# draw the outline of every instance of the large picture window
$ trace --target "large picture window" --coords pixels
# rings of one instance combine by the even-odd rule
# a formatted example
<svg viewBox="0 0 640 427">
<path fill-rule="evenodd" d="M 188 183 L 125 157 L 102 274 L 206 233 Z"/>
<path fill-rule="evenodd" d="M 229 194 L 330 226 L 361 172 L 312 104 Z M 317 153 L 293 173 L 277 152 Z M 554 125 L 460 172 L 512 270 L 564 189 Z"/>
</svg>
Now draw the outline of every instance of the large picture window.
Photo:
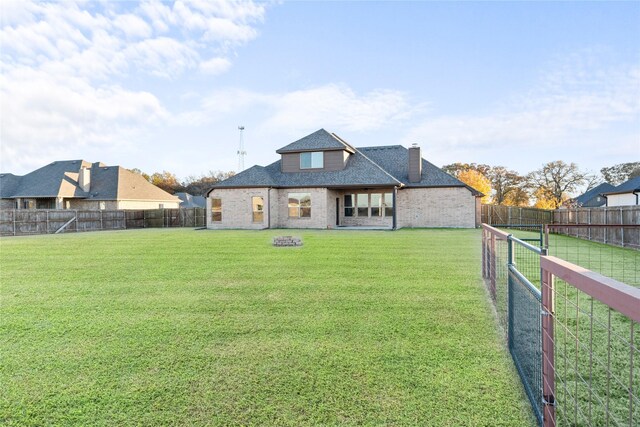
<svg viewBox="0 0 640 427">
<path fill-rule="evenodd" d="M 393 193 L 361 193 L 359 194 L 344 194 L 344 216 L 347 217 L 393 217 Z"/>
<path fill-rule="evenodd" d="M 288 214 L 289 218 L 311 218 L 311 193 L 288 193 Z"/>
<path fill-rule="evenodd" d="M 264 220 L 264 198 L 259 196 L 253 196 L 252 199 L 252 219 L 254 223 L 262 223 Z"/>
<path fill-rule="evenodd" d="M 323 168 L 324 158 L 324 152 L 304 152 L 300 154 L 300 169 L 308 169 Z"/>
<path fill-rule="evenodd" d="M 212 198 L 211 218 L 213 222 L 221 222 L 222 220 L 222 200 L 219 198 Z"/>
</svg>

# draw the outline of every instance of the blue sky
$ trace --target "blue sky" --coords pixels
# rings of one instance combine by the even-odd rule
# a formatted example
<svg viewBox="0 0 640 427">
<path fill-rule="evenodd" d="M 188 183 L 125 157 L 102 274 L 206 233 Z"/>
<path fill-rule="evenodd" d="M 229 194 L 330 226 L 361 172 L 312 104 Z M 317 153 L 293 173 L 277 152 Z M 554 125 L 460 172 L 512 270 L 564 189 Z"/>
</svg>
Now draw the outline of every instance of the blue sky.
<svg viewBox="0 0 640 427">
<path fill-rule="evenodd" d="M 295 2 L 271 3 L 153 2 L 34 3 L 2 1 L 1 62 L 0 170 L 22 174 L 55 160 L 81 158 L 150 171 L 170 170 L 182 178 L 211 171 L 237 169 L 238 125 L 245 125 L 246 166 L 276 161 L 276 149 L 320 128 L 334 132 L 356 146 L 420 143 L 425 158 L 440 166 L 457 161 L 502 165 L 525 173 L 558 158 L 593 171 L 618 163 L 640 159 L 640 2 L 489 2 L 485 3 L 379 2 Z"/>
</svg>

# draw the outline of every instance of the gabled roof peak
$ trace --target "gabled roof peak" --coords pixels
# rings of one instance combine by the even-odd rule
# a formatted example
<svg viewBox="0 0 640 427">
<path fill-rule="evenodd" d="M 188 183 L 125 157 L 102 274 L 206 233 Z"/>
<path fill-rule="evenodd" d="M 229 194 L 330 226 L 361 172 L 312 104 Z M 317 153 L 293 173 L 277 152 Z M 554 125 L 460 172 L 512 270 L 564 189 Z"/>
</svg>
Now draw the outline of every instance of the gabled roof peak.
<svg viewBox="0 0 640 427">
<path fill-rule="evenodd" d="M 322 128 L 314 132 L 277 150 L 275 152 L 279 154 L 308 151 L 320 151 L 345 150 L 354 153 L 355 151 L 351 146 L 335 134 L 328 132 Z"/>
</svg>

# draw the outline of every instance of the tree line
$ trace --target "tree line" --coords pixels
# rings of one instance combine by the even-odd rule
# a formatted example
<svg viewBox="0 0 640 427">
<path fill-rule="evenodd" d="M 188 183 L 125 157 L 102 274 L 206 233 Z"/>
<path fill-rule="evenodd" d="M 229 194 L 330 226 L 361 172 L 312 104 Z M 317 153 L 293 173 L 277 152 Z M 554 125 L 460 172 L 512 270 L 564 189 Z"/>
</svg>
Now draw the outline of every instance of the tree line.
<svg viewBox="0 0 640 427">
<path fill-rule="evenodd" d="M 575 163 L 569 163 L 559 160 L 544 164 L 541 168 L 524 175 L 518 173 L 501 166 L 490 166 L 485 164 L 467 163 L 455 163 L 443 166 L 444 171 L 456 177 L 468 185 L 484 194 L 481 202 L 501 205 L 526 207 L 532 205 L 537 208 L 546 209 L 556 209 L 563 205 L 570 206 L 573 202 L 569 195 L 580 190 L 585 192 L 604 182 L 608 182 L 614 186 L 640 175 L 640 162 L 623 163 L 601 169 L 599 174 L 581 170 Z"/>
<path fill-rule="evenodd" d="M 147 181 L 169 193 L 174 194 L 178 192 L 186 192 L 197 196 L 201 196 L 215 184 L 230 177 L 235 175 L 235 171 L 222 172 L 224 171 L 210 171 L 206 174 L 198 176 L 190 176 L 183 180 L 179 180 L 176 175 L 168 171 L 156 172 L 152 174 L 148 174 L 136 168 L 130 171 L 142 175 Z"/>
</svg>

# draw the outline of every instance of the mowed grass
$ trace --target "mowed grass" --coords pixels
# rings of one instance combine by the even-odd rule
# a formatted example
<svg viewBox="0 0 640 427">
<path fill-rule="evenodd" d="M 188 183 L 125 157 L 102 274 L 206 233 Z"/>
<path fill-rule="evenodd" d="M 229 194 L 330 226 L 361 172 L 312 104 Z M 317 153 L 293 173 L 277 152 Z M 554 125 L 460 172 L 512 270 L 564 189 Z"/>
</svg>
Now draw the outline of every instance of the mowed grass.
<svg viewBox="0 0 640 427">
<path fill-rule="evenodd" d="M 0 322 L 0 425 L 339 425 L 520 426 L 533 424 L 529 407 L 500 340 L 480 276 L 480 231 L 473 230 L 330 231 L 196 231 L 189 229 L 159 229 L 7 238 L 0 240 L 1 317 Z M 273 235 L 300 235 L 305 242 L 302 248 L 274 248 L 270 244 Z"/>
</svg>

